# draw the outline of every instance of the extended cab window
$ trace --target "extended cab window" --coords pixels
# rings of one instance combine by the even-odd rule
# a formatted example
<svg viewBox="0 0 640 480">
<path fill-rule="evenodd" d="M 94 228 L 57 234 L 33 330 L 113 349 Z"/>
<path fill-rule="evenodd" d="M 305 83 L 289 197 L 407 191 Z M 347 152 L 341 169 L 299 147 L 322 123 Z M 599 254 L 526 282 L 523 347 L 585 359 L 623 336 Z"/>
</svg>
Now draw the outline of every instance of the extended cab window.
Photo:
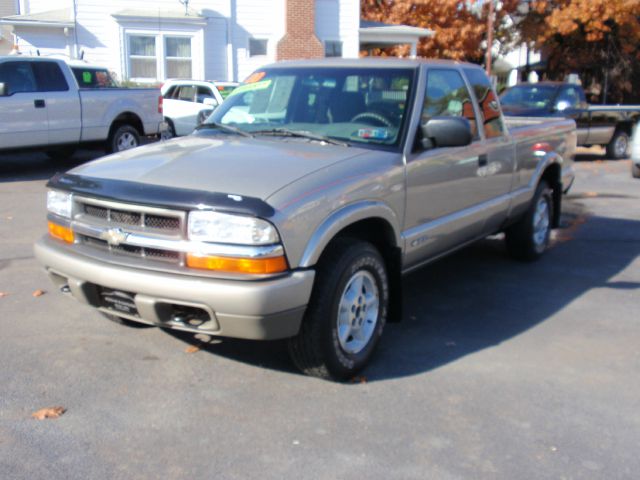
<svg viewBox="0 0 640 480">
<path fill-rule="evenodd" d="M 471 125 L 472 135 L 474 139 L 478 139 L 478 132 L 473 104 L 470 94 L 460 73 L 456 70 L 440 69 L 431 69 L 428 74 L 425 98 L 422 113 L 422 124 L 426 123 L 429 119 L 439 116 L 452 116 L 463 117 L 469 120 Z"/>
<path fill-rule="evenodd" d="M 102 88 L 114 88 L 118 86 L 106 69 L 101 69 L 76 67 L 72 67 L 73 73 L 77 81 L 79 88 L 93 89 Z"/>
<path fill-rule="evenodd" d="M 38 92 L 49 92 L 68 91 L 69 89 L 67 82 L 58 64 L 54 62 L 42 61 L 44 62 L 33 62 L 32 65 L 38 87 Z"/>
<path fill-rule="evenodd" d="M 37 84 L 30 63 L 26 62 L 16 61 L 14 62 L 7 62 L 0 64 L 0 83 L 5 83 L 5 87 L 8 95 L 12 95 L 16 93 L 20 93 L 37 92 Z"/>
<path fill-rule="evenodd" d="M 505 135 L 505 129 L 498 101 L 491 84 L 485 73 L 479 69 L 471 68 L 464 71 L 473 88 L 480 110 L 480 119 L 484 129 L 486 138 L 493 138 Z"/>
</svg>

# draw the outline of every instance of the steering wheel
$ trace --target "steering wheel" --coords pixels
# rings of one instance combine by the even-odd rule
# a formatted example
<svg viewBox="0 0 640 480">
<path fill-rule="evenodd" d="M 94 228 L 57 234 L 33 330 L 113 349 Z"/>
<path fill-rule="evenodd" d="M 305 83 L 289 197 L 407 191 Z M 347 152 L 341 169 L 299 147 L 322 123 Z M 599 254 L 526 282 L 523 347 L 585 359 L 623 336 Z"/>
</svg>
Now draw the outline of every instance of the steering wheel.
<svg viewBox="0 0 640 480">
<path fill-rule="evenodd" d="M 355 122 L 365 119 L 373 120 L 381 124 L 386 127 L 393 127 L 392 122 L 382 115 L 374 112 L 363 112 L 354 116 L 350 121 Z"/>
</svg>

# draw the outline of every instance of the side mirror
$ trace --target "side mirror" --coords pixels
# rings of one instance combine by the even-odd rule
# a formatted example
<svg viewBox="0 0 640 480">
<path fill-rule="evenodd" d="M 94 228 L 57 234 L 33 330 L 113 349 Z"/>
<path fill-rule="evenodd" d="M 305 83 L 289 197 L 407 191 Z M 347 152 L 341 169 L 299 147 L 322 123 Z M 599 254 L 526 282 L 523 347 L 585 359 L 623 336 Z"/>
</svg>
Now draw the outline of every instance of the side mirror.
<svg viewBox="0 0 640 480">
<path fill-rule="evenodd" d="M 215 99 L 211 98 L 205 98 L 202 103 L 204 104 L 202 105 L 210 106 L 214 108 L 217 107 L 217 103 Z"/>
<path fill-rule="evenodd" d="M 4 83 L 0 83 L 0 97 L 7 96 L 9 91 L 8 84 Z"/>
<path fill-rule="evenodd" d="M 433 117 L 421 126 L 422 138 L 422 146 L 426 149 L 433 148 L 466 146 L 470 144 L 472 140 L 472 135 L 470 122 L 466 118 L 460 117 L 451 117 Z"/>
</svg>

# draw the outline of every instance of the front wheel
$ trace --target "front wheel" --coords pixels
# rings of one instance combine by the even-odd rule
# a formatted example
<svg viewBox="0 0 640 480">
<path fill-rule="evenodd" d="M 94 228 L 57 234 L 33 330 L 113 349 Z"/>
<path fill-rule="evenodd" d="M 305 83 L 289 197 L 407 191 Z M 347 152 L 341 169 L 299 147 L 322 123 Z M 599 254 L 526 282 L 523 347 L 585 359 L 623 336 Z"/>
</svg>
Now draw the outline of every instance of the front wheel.
<svg viewBox="0 0 640 480">
<path fill-rule="evenodd" d="M 543 179 L 537 187 L 534 197 L 528 209 L 521 219 L 506 230 L 506 244 L 508 252 L 516 259 L 527 261 L 537 260 L 544 252 L 548 246 L 550 237 L 553 215 L 553 191 Z"/>
<path fill-rule="evenodd" d="M 640 164 L 631 163 L 631 172 L 633 177 L 636 178 L 640 178 Z"/>
<path fill-rule="evenodd" d="M 289 340 L 289 353 L 296 366 L 306 374 L 326 379 L 347 380 L 364 368 L 370 359 L 381 336 L 387 317 L 389 298 L 388 277 L 384 261 L 378 251 L 372 244 L 354 239 L 341 239 L 334 242 L 318 264 L 314 289 L 299 335 Z"/>
<path fill-rule="evenodd" d="M 107 144 L 107 148 L 110 153 L 114 153 L 123 151 L 134 148 L 140 145 L 140 138 L 137 130 L 132 125 L 120 125 L 114 129 L 109 138 Z"/>
</svg>

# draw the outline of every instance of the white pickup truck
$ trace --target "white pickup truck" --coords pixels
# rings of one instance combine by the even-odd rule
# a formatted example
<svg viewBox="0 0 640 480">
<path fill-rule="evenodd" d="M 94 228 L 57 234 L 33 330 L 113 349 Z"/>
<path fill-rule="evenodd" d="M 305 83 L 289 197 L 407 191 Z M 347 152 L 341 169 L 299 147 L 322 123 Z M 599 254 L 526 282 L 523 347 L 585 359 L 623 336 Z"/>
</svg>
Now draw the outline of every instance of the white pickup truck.
<svg viewBox="0 0 640 480">
<path fill-rule="evenodd" d="M 80 143 L 99 143 L 105 146 L 108 152 L 122 151 L 139 145 L 141 136 L 159 135 L 163 132 L 162 98 L 158 89 L 85 88 L 78 86 L 77 78 L 94 74 L 94 69 L 88 65 L 85 72 L 75 70 L 83 68 L 80 64 L 71 66 L 63 60 L 43 57 L 0 56 L 0 151 L 30 148 L 44 149 L 51 157 L 70 155 Z"/>
</svg>

